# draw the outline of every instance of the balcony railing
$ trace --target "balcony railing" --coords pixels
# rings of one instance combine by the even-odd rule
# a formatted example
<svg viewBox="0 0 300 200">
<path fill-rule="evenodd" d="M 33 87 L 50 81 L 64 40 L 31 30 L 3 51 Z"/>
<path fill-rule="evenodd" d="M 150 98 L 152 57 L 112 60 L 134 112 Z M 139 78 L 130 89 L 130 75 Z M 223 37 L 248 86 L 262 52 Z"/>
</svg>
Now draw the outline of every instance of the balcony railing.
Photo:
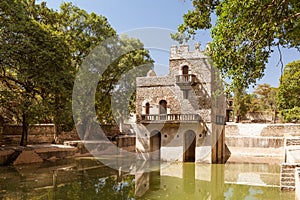
<svg viewBox="0 0 300 200">
<path fill-rule="evenodd" d="M 196 76 L 193 74 L 185 74 L 183 75 L 177 75 L 176 78 L 176 84 L 181 85 L 192 85 L 196 83 Z"/>
<path fill-rule="evenodd" d="M 161 114 L 163 115 L 155 114 L 157 115 L 151 114 L 153 115 L 143 115 L 137 116 L 137 120 L 142 122 L 159 121 L 169 122 L 186 121 L 201 121 L 201 118 L 199 114 Z"/>
</svg>

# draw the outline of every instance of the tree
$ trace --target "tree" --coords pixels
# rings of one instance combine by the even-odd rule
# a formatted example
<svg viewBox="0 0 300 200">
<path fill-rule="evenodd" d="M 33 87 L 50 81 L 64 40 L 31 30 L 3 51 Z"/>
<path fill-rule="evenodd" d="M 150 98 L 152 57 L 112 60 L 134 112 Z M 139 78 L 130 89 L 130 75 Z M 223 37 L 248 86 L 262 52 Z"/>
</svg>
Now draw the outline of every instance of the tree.
<svg viewBox="0 0 300 200">
<path fill-rule="evenodd" d="M 258 101 L 259 107 L 259 111 L 276 111 L 276 98 L 277 88 L 272 87 L 268 84 L 258 84 L 255 90 L 254 89 L 254 94 L 256 94 L 256 97 Z"/>
<path fill-rule="evenodd" d="M 28 126 L 33 123 L 48 122 L 54 122 L 56 129 L 55 139 L 61 131 L 73 128 L 72 95 L 75 76 L 86 57 L 97 46 L 110 38 L 115 38 L 118 44 L 106 44 L 109 50 L 104 57 L 112 56 L 115 52 L 114 47 L 122 43 L 121 48 L 133 50 L 127 51 L 110 64 L 109 70 L 104 73 L 101 80 L 97 80 L 96 104 L 99 121 L 103 123 L 112 123 L 112 116 L 110 100 L 112 92 L 122 88 L 118 82 L 123 74 L 136 67 L 148 63 L 152 66 L 152 61 L 147 50 L 143 49 L 143 45 L 139 40 L 119 37 L 103 16 L 99 16 L 94 13 L 89 13 L 69 3 L 62 3 L 60 12 L 47 8 L 46 3 L 36 4 L 34 0 L 5 0 L 0 3 L 0 82 L 1 86 L 0 97 L 2 115 L 10 115 L 18 122 L 23 122 L 22 145 L 26 145 Z M 140 71 L 145 72 L 146 67 Z M 88 86 L 82 90 L 88 90 Z"/>
<path fill-rule="evenodd" d="M 248 111 L 249 111 L 250 97 L 246 92 L 245 89 L 240 91 L 235 91 L 235 94 L 233 99 L 234 101 L 234 106 L 235 118 L 236 116 L 235 122 L 240 122 L 241 118 L 245 116 Z"/>
<path fill-rule="evenodd" d="M 53 92 L 61 89 L 60 85 L 65 83 L 64 79 L 67 72 L 65 69 L 68 65 L 68 51 L 65 47 L 64 41 L 54 33 L 47 29 L 47 27 L 33 19 L 32 14 L 29 10 L 25 1 L 14 0 L 16 1 L 2 1 L 0 5 L 1 20 L 0 21 L 0 41 L 1 45 L 0 50 L 1 59 L 0 64 L 0 79 L 4 87 L 1 92 L 1 98 L 3 105 L 8 110 L 15 114 L 16 120 L 22 122 L 23 126 L 21 145 L 27 145 L 28 125 L 32 123 L 45 120 L 47 117 L 47 111 L 51 110 L 47 102 Z M 13 105 L 15 106 L 9 107 L 6 105 Z"/>
<path fill-rule="evenodd" d="M 278 110 L 279 110 L 284 120 L 287 121 L 300 120 L 300 66 L 300 60 L 289 63 L 289 64 L 286 65 L 284 70 L 284 74 L 281 76 L 279 89 L 276 97 L 277 101 Z"/>
<path fill-rule="evenodd" d="M 95 104 L 97 116 L 97 121 L 103 124 L 115 124 L 115 112 L 112 111 L 111 100 L 113 92 L 116 92 L 116 88 L 120 89 L 123 88 L 117 85 L 122 76 L 132 69 L 139 67 L 138 69 L 145 74 L 152 66 L 153 62 L 149 55 L 148 51 L 144 49 L 143 44 L 137 40 L 118 36 L 115 31 L 110 25 L 105 17 L 97 15 L 94 13 L 89 13 L 69 3 L 63 3 L 61 6 L 61 10 L 56 14 L 50 14 L 53 16 L 58 16 L 58 20 L 56 22 L 50 21 L 50 24 L 56 24 L 55 26 L 51 25 L 55 30 L 61 32 L 70 50 L 72 57 L 71 61 L 74 72 L 74 77 L 88 56 L 96 56 L 101 59 L 91 61 L 88 58 L 86 63 L 91 62 L 96 66 L 104 67 L 101 58 L 111 58 L 119 54 L 119 56 L 114 62 L 110 63 L 108 68 L 102 75 L 99 81 L 97 78 L 97 91 L 95 95 Z M 104 52 L 96 52 L 94 49 L 109 41 L 110 42 Z M 83 122 L 79 120 L 84 130 L 83 132 L 89 132 L 90 122 Z M 49 17 L 47 17 L 52 11 L 44 6 L 45 13 L 49 13 L 43 18 L 40 20 L 49 23 Z M 88 106 L 83 109 L 79 112 L 89 115 L 92 109 Z M 88 80 L 85 90 L 90 87 L 92 82 Z M 135 79 L 130 79 L 129 83 L 135 83 Z M 123 54 L 118 53 L 121 49 L 125 53 Z M 144 64 L 150 64 L 145 67 L 141 68 Z M 120 104 L 127 106 L 124 102 L 120 102 Z M 90 77 L 85 73 L 83 73 L 85 76 Z M 132 51 L 127 51 L 128 49 L 132 49 Z"/>
<path fill-rule="evenodd" d="M 115 37 L 111 37 L 95 48 L 84 61 L 77 75 L 73 92 L 73 107 L 75 122 L 80 131 L 81 138 L 88 139 L 95 139 L 92 133 L 94 132 L 98 123 L 103 124 L 114 125 L 120 123 L 121 118 L 124 118 L 124 114 L 128 114 L 132 109 L 128 109 L 135 95 L 133 91 L 137 76 L 144 76 L 153 66 L 153 62 L 149 55 L 147 50 L 145 50 L 142 43 L 135 39 Z M 95 138 L 99 136 L 99 134 L 95 134 Z M 126 109 L 128 113 L 123 113 Z"/>
<path fill-rule="evenodd" d="M 70 64 L 64 68 L 69 72 L 62 78 L 57 77 L 57 85 L 61 86 L 52 91 L 52 94 L 48 101 L 52 107 L 51 110 L 56 129 L 55 139 L 63 131 L 69 130 L 73 128 L 72 99 L 73 84 L 75 79 L 75 76 L 84 59 L 90 52 L 95 47 L 104 40 L 117 34 L 115 31 L 110 25 L 105 17 L 97 15 L 94 13 L 89 13 L 69 3 L 62 3 L 60 11 L 55 11 L 47 7 L 45 1 L 40 4 L 35 5 L 33 16 L 38 22 L 48 27 L 48 29 L 58 34 L 63 40 L 70 56 L 71 57 L 66 58 Z M 60 83 L 61 79 L 65 81 L 65 83 Z"/>
<path fill-rule="evenodd" d="M 239 87 L 246 88 L 257 81 L 256 80 L 263 77 L 265 68 L 272 51 L 272 47 L 294 47 L 300 50 L 300 40 L 299 36 L 300 26 L 300 3 L 296 0 L 251 0 L 247 1 L 233 0 L 228 0 L 224 1 L 218 0 L 192 0 L 194 9 L 184 15 L 184 23 L 178 27 L 178 33 L 172 36 L 173 38 L 183 42 L 196 34 L 196 30 L 201 29 L 211 29 L 212 41 L 209 46 L 208 53 L 215 65 L 222 72 L 223 76 L 232 80 L 231 86 L 232 90 L 239 92 Z M 212 14 L 217 17 L 216 23 L 212 25 Z M 235 95 L 241 96 L 239 93 Z"/>
</svg>

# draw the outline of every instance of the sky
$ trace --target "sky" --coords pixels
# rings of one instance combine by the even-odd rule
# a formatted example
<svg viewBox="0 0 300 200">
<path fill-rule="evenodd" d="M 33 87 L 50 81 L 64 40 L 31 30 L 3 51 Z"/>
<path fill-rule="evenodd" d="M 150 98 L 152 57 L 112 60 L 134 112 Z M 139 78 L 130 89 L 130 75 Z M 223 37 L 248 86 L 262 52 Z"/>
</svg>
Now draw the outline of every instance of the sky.
<svg viewBox="0 0 300 200">
<path fill-rule="evenodd" d="M 94 12 L 107 18 L 112 27 L 116 30 L 118 34 L 125 34 L 137 37 L 141 40 L 150 51 L 151 56 L 155 61 L 155 70 L 158 75 L 165 75 L 168 73 L 169 49 L 172 44 L 179 45 L 169 37 L 169 33 L 177 31 L 177 26 L 183 22 L 182 16 L 189 10 L 192 9 L 191 1 L 187 0 L 105 0 L 46 0 L 48 7 L 58 10 L 61 3 L 64 2 L 71 2 L 75 5 L 89 12 Z M 274 49 L 274 52 L 268 62 L 264 77 L 256 83 L 260 84 L 267 83 L 274 87 L 278 87 L 281 74 L 281 65 L 278 65 L 279 59 L 279 55 L 277 49 Z M 284 65 L 295 60 L 300 59 L 300 53 L 294 49 L 281 49 Z M 205 47 L 206 43 L 211 41 L 210 30 L 199 31 L 196 36 L 194 42 L 200 42 L 203 51 Z M 250 88 L 247 92 L 252 92 L 254 88 Z M 37 0 L 38 4 L 42 0 Z"/>
</svg>

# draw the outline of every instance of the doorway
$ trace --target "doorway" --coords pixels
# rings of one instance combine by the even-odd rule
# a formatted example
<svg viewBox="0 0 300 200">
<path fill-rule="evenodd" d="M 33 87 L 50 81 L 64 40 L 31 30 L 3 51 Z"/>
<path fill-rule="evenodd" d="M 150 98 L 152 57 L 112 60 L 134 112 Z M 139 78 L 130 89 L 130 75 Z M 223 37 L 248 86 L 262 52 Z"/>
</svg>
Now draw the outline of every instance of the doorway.
<svg viewBox="0 0 300 200">
<path fill-rule="evenodd" d="M 195 158 L 196 144 L 196 135 L 194 131 L 188 130 L 190 131 L 185 132 L 184 137 L 184 156 L 183 161 L 186 162 L 195 162 Z"/>
<path fill-rule="evenodd" d="M 160 160 L 160 156 L 161 142 L 161 135 L 160 131 L 154 131 L 151 133 L 150 142 L 150 150 L 151 160 Z"/>
</svg>

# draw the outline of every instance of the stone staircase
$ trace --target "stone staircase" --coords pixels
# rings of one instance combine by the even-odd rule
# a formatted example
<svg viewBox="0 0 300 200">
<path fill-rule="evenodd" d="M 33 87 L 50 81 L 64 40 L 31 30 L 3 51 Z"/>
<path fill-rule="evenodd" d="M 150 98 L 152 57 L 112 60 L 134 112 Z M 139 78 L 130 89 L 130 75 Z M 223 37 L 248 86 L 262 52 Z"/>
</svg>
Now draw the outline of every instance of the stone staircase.
<svg viewBox="0 0 300 200">
<path fill-rule="evenodd" d="M 281 165 L 280 186 L 282 190 L 295 190 L 296 188 L 296 176 L 298 176 L 297 172 L 296 174 L 296 169 L 300 167 L 299 158 L 298 159 L 296 155 L 297 155 L 300 148 L 300 137 L 285 137 L 284 145 L 285 147 L 285 163 L 281 164 Z"/>
<path fill-rule="evenodd" d="M 298 199 L 300 199 L 300 168 L 296 168 L 295 171 L 295 183 L 296 197 Z"/>
<path fill-rule="evenodd" d="M 295 189 L 295 169 L 296 167 L 300 167 L 300 164 L 295 164 L 295 165 L 284 163 L 281 165 L 280 182 L 280 186 L 282 190 L 287 190 L 294 191 Z"/>
</svg>

